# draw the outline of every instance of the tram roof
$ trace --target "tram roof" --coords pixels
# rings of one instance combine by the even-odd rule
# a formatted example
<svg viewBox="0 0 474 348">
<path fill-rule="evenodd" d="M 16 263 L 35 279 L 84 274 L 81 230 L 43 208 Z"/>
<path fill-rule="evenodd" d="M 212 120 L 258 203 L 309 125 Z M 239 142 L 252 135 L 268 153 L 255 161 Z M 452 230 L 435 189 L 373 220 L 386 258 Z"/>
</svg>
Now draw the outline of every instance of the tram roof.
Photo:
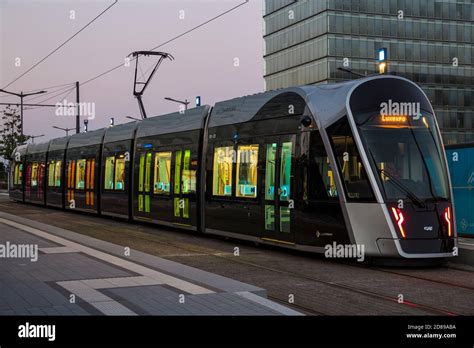
<svg viewBox="0 0 474 348">
<path fill-rule="evenodd" d="M 209 127 L 215 127 L 251 121 L 259 112 L 266 105 L 274 99 L 284 94 L 293 93 L 298 95 L 303 98 L 315 119 L 319 128 L 329 126 L 346 114 L 346 101 L 351 91 L 357 86 L 369 81 L 382 78 L 408 80 L 402 77 L 390 75 L 375 75 L 359 79 L 332 84 L 309 85 L 305 86 L 284 88 L 276 90 L 232 99 L 216 103 L 209 122 Z"/>
<path fill-rule="evenodd" d="M 131 122 L 114 126 L 107 129 L 104 140 L 104 143 L 111 143 L 121 141 L 130 140 L 134 138 L 138 122 L 134 121 L 135 122 Z"/>
<path fill-rule="evenodd" d="M 57 138 L 50 140 L 50 144 L 49 151 L 65 150 L 67 147 L 70 136 L 66 136 L 68 137 Z"/>
<path fill-rule="evenodd" d="M 70 137 L 70 140 L 68 145 L 68 149 L 77 148 L 87 146 L 103 144 L 102 143 L 104 135 L 108 128 L 103 128 L 97 130 L 91 131 L 84 133 L 75 134 Z"/>
<path fill-rule="evenodd" d="M 28 146 L 28 150 L 27 154 L 29 155 L 32 154 L 43 153 L 48 151 L 50 142 L 46 142 L 46 143 L 33 144 L 29 144 Z"/>
<path fill-rule="evenodd" d="M 140 122 L 139 123 L 137 131 L 137 138 L 141 138 L 150 136 L 175 133 L 200 129 L 204 128 L 204 121 L 209 111 L 210 106 L 206 105 L 184 111 L 183 113 L 177 112 L 155 117 L 148 118 Z"/>
<path fill-rule="evenodd" d="M 346 114 L 346 102 L 351 91 L 356 87 L 366 82 L 377 79 L 399 79 L 412 82 L 402 77 L 391 75 L 375 75 L 354 80 L 332 84 L 311 85 L 286 88 L 232 99 L 216 103 L 210 116 L 209 127 L 213 127 L 246 122 L 252 120 L 264 106 L 280 95 L 293 93 L 303 98 L 316 121 L 319 128 L 327 127 L 342 117 Z M 203 128 L 205 118 L 211 107 L 206 105 L 200 107 L 189 109 L 182 113 L 178 112 L 148 118 L 140 122 L 132 122 L 108 128 L 104 128 L 84 133 L 76 134 L 68 137 L 58 138 L 45 143 L 24 145 L 17 147 L 14 152 L 22 154 L 47 151 L 49 145 L 49 151 L 60 150 L 67 148 L 75 148 L 84 146 L 101 144 L 105 136 L 104 142 L 108 143 L 118 141 L 132 139 L 135 129 L 137 138 L 195 130 Z"/>
</svg>

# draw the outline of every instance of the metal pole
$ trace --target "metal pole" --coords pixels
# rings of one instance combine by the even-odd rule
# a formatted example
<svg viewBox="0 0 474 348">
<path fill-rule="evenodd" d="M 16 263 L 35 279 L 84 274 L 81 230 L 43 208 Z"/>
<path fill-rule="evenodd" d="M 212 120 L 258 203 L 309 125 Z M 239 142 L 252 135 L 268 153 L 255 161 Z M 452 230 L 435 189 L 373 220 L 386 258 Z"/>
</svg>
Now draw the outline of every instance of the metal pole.
<svg viewBox="0 0 474 348">
<path fill-rule="evenodd" d="M 77 106 L 76 115 L 76 134 L 80 133 L 80 108 L 79 104 L 80 102 L 79 87 L 79 83 L 80 82 L 76 81 L 76 108 Z"/>
<path fill-rule="evenodd" d="M 20 124 L 20 131 L 22 137 L 24 133 L 23 120 L 23 92 L 20 92 L 21 105 L 21 109 Z"/>
</svg>

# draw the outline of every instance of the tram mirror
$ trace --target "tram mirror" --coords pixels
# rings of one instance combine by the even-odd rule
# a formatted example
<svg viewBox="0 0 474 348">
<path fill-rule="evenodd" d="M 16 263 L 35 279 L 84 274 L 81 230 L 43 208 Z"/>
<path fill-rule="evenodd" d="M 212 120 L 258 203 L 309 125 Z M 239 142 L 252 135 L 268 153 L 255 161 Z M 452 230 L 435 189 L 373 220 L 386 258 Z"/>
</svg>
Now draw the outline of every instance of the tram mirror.
<svg viewBox="0 0 474 348">
<path fill-rule="evenodd" d="M 307 116 L 305 116 L 301 119 L 301 123 L 304 127 L 308 127 L 311 126 L 312 122 L 312 121 L 311 117 Z"/>
</svg>

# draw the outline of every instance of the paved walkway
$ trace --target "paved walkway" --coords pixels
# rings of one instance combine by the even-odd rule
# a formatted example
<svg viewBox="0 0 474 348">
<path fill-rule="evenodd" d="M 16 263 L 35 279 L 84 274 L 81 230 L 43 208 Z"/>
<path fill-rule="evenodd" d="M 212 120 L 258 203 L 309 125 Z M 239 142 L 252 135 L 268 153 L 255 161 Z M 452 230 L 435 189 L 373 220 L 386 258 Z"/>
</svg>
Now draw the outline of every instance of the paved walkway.
<svg viewBox="0 0 474 348">
<path fill-rule="evenodd" d="M 300 315 L 297 312 L 267 299 L 265 290 L 237 281 L 134 250 L 31 220 L 0 212 L 0 315 Z"/>
</svg>

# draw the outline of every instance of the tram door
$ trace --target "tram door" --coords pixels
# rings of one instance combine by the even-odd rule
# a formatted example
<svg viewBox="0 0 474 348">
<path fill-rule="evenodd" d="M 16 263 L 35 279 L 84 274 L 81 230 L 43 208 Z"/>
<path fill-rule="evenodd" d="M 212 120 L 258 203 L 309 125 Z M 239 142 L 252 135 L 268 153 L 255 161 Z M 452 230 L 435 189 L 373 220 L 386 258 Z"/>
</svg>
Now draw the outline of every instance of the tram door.
<svg viewBox="0 0 474 348">
<path fill-rule="evenodd" d="M 190 211 L 191 205 L 195 205 L 196 175 L 196 168 L 192 168 L 191 159 L 191 149 L 185 149 L 174 152 L 174 177 L 173 200 L 173 207 L 174 223 L 176 224 L 191 225 L 194 220 Z"/>
<path fill-rule="evenodd" d="M 148 152 L 140 155 L 139 164 L 139 169 L 138 192 L 138 210 L 142 215 L 143 213 L 147 214 L 151 213 L 151 182 L 152 152 Z"/>
<path fill-rule="evenodd" d="M 295 232 L 293 227 L 294 213 L 294 173 L 295 135 L 288 135 L 274 138 L 266 138 L 264 146 L 265 156 L 264 195 L 263 193 L 264 207 L 264 239 L 272 241 L 293 244 Z"/>
</svg>

